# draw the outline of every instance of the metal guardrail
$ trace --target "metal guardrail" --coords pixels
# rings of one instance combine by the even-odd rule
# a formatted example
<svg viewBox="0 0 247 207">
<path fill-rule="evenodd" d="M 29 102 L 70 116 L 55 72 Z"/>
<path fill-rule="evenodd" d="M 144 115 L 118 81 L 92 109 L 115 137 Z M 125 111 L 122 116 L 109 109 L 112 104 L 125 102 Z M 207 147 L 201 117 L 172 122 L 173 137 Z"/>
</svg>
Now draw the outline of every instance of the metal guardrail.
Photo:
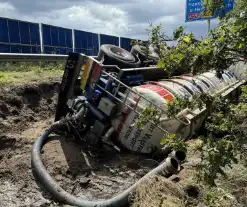
<svg viewBox="0 0 247 207">
<path fill-rule="evenodd" d="M 62 55 L 44 54 L 28 54 L 10 53 L 0 53 L 0 62 L 15 61 L 66 61 L 68 55 Z"/>
<path fill-rule="evenodd" d="M 68 56 L 69 55 L 65 55 L 47 54 L 29 54 L 11 53 L 0 53 L 0 62 L 9 62 L 13 61 L 17 62 L 36 61 L 66 61 Z M 94 57 L 95 59 L 95 56 L 91 56 Z"/>
</svg>

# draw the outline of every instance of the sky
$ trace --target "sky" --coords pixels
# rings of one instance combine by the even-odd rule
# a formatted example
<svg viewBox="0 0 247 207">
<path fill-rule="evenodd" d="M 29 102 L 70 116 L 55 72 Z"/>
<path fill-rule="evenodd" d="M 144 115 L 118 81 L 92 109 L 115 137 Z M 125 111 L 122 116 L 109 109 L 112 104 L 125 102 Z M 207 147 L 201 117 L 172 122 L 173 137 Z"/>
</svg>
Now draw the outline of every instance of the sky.
<svg viewBox="0 0 247 207">
<path fill-rule="evenodd" d="M 147 30 L 151 22 L 154 25 L 161 24 L 166 35 L 171 36 L 174 29 L 180 26 L 185 26 L 187 31 L 195 33 L 196 37 L 206 36 L 207 32 L 207 25 L 206 21 L 200 21 L 185 23 L 185 4 L 186 0 L 90 0 L 92 1 L 84 0 L 0 0 L 0 16 L 16 19 L 47 24 L 97 33 L 127 37 L 137 39 L 146 40 L 148 36 Z M 213 20 L 211 24 L 212 29 L 217 25 L 217 21 Z"/>
</svg>

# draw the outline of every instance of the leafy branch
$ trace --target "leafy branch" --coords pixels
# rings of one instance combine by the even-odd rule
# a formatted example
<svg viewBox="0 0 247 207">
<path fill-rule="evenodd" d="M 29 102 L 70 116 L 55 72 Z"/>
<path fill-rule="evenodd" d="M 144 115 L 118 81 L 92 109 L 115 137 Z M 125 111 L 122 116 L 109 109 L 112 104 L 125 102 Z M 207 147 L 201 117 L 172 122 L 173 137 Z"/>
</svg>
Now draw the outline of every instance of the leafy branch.
<svg viewBox="0 0 247 207">
<path fill-rule="evenodd" d="M 230 14 L 222 18 L 218 26 L 213 30 L 208 38 L 199 40 L 195 38 L 194 34 L 186 32 L 184 27 L 180 27 L 174 31 L 172 38 L 168 38 L 162 30 L 161 25 L 155 26 L 148 30 L 150 37 L 148 43 L 154 45 L 159 56 L 158 67 L 167 71 L 171 76 L 174 75 L 187 73 L 198 74 L 214 69 L 220 78 L 221 74 L 233 64 L 240 61 L 245 61 L 247 57 L 247 6 L 246 1 L 238 0 L 236 9 Z M 219 175 L 225 176 L 225 167 L 231 167 L 235 163 L 246 160 L 247 156 L 245 147 L 247 134 L 247 86 L 243 86 L 241 96 L 236 104 L 220 97 L 214 97 L 203 93 L 195 96 L 191 99 L 187 98 L 177 98 L 172 102 L 167 103 L 166 116 L 171 119 L 177 118 L 178 113 L 185 109 L 192 110 L 196 108 L 202 109 L 205 106 L 210 116 L 206 121 L 205 126 L 206 132 L 203 136 L 199 136 L 200 144 L 197 149 L 201 152 L 201 162 L 198 166 L 198 180 L 203 181 L 210 185 L 216 185 L 215 181 Z M 161 140 L 161 144 L 167 145 L 172 148 L 186 150 L 186 146 L 182 138 L 175 134 L 168 134 Z M 142 123 L 152 119 L 157 123 L 160 121 L 156 119 L 160 113 L 152 109 L 148 108 L 143 114 L 138 124 L 143 127 Z M 222 7 L 223 1 L 211 1 L 204 2 L 209 10 L 215 7 Z M 177 42 L 177 46 L 171 47 L 167 47 L 167 40 L 173 40 Z"/>
</svg>

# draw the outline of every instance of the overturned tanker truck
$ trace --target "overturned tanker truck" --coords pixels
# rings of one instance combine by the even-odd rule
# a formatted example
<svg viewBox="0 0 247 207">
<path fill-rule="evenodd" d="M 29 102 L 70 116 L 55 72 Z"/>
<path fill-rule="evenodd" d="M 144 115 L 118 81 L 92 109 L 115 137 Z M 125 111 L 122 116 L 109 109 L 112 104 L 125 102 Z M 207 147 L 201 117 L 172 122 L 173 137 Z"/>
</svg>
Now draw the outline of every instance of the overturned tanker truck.
<svg viewBox="0 0 247 207">
<path fill-rule="evenodd" d="M 220 80 L 214 71 L 210 71 L 196 76 L 189 74 L 178 74 L 170 79 L 164 79 L 167 73 L 156 67 L 158 58 L 153 49 L 147 57 L 140 46 L 134 46 L 130 52 L 113 45 L 102 45 L 99 54 L 96 58 L 77 53 L 70 53 L 68 57 L 62 81 L 60 86 L 60 90 L 55 118 L 55 123 L 40 136 L 36 141 L 32 150 L 32 165 L 34 172 L 51 194 L 60 201 L 75 206 L 126 206 L 128 203 L 128 197 L 138 184 L 144 180 L 150 175 L 160 173 L 166 176 L 176 171 L 179 167 L 179 159 L 175 156 L 166 158 L 160 165 L 152 170 L 136 183 L 125 191 L 108 200 L 90 201 L 83 198 L 78 198 L 64 191 L 52 178 L 46 170 L 41 160 L 40 156 L 42 148 L 49 138 L 50 133 L 65 134 L 72 135 L 79 140 L 83 140 L 84 144 L 95 147 L 102 148 L 106 147 L 106 151 L 110 147 L 118 152 L 125 148 L 132 152 L 148 154 L 156 153 L 162 151 L 162 145 L 159 143 L 165 134 L 174 133 L 179 134 L 182 138 L 186 139 L 194 134 L 202 125 L 206 117 L 206 108 L 200 109 L 196 108 L 192 110 L 185 109 L 178 114 L 176 118 L 172 119 L 168 119 L 166 115 L 166 105 L 167 101 L 172 101 L 178 97 L 180 98 L 187 97 L 192 98 L 193 94 L 206 93 L 213 95 L 234 96 L 238 91 L 240 85 L 244 84 L 239 71 L 229 70 L 224 72 Z M 144 123 L 144 129 L 140 129 L 136 123 L 145 107 L 152 107 L 158 110 L 158 124 L 148 121 Z"/>
</svg>

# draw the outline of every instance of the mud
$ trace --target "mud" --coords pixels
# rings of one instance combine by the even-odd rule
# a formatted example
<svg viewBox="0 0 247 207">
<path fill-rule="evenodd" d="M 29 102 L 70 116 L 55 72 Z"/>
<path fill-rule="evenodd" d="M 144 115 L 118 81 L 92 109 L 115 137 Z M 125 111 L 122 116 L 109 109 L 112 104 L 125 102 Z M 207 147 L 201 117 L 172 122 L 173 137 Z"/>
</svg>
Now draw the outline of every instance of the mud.
<svg viewBox="0 0 247 207">
<path fill-rule="evenodd" d="M 50 83 L 36 84 L 21 86 L 9 86 L 1 89 L 0 98 L 0 207 L 5 206 L 63 206 L 54 201 L 51 196 L 37 180 L 32 173 L 31 164 L 31 151 L 32 145 L 37 137 L 53 122 L 59 82 L 52 82 Z M 51 141 L 46 144 L 43 150 L 42 157 L 45 166 L 55 180 L 68 192 L 78 196 L 83 196 L 90 200 L 110 198 L 133 184 L 148 171 L 140 168 L 138 163 L 145 158 L 137 155 L 126 153 L 117 154 L 113 151 L 108 151 L 94 150 L 87 148 L 83 144 L 79 144 L 69 137 L 64 137 L 54 136 Z"/>
</svg>

